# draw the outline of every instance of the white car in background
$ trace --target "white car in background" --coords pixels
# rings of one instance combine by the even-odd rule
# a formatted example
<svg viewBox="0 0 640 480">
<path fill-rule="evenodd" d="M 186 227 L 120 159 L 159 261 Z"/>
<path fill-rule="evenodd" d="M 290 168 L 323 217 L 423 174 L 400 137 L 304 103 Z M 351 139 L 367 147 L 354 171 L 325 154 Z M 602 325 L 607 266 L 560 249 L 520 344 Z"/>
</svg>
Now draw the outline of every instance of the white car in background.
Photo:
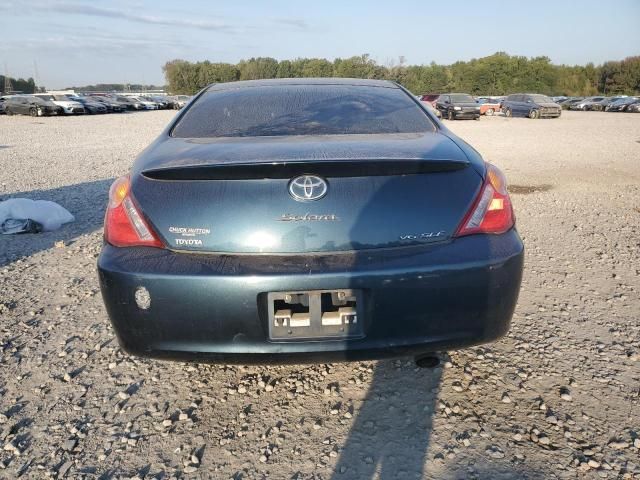
<svg viewBox="0 0 640 480">
<path fill-rule="evenodd" d="M 128 98 L 135 102 L 143 105 L 145 109 L 150 110 L 157 110 L 160 106 L 155 102 L 143 99 L 143 98 L 132 96 L 128 96 Z"/>
<path fill-rule="evenodd" d="M 192 96 L 184 95 L 177 95 L 173 97 L 172 96 L 173 102 L 172 104 L 174 109 L 178 110 L 182 108 L 193 98 Z"/>
<path fill-rule="evenodd" d="M 66 115 L 73 114 L 82 114 L 86 113 L 83 105 L 77 101 L 73 101 L 69 99 L 64 95 L 38 94 L 37 97 L 50 101 L 62 108 L 62 113 Z"/>
</svg>

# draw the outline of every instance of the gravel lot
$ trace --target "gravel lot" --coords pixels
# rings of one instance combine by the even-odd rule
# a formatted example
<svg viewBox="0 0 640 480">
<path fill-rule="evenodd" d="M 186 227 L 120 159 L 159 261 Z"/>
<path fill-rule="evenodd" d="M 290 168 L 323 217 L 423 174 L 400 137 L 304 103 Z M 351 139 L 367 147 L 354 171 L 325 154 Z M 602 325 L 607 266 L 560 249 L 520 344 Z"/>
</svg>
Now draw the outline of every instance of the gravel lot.
<svg viewBox="0 0 640 480">
<path fill-rule="evenodd" d="M 0 200 L 12 196 L 56 200 L 76 215 L 76 221 L 57 232 L 0 238 L 0 478 L 200 478 L 381 479 L 640 478 L 640 115 L 566 111 L 558 121 L 483 116 L 481 121 L 446 122 L 486 157 L 505 170 L 511 183 L 519 228 L 527 249 L 524 283 L 510 334 L 498 343 L 449 353 L 437 370 L 416 369 L 411 359 L 330 365 L 267 367 L 206 366 L 148 361 L 123 355 L 115 340 L 100 297 L 95 266 L 101 243 L 101 223 L 109 183 L 127 170 L 136 154 L 166 125 L 174 112 L 163 111 L 81 118 L 0 117 Z"/>
</svg>

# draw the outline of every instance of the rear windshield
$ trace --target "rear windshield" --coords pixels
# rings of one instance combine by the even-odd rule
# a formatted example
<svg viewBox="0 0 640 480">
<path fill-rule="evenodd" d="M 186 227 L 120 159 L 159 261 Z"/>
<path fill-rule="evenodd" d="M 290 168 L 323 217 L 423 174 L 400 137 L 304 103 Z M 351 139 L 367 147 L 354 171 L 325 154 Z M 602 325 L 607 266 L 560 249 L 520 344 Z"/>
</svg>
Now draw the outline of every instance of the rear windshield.
<svg viewBox="0 0 640 480">
<path fill-rule="evenodd" d="M 465 94 L 453 94 L 451 95 L 450 95 L 452 104 L 453 103 L 475 103 L 475 101 L 473 97 L 469 95 Z"/>
<path fill-rule="evenodd" d="M 435 127 L 424 112 L 411 97 L 399 89 L 393 88 L 340 85 L 281 85 L 231 89 L 207 92 L 195 101 L 173 129 L 172 135 L 180 138 L 321 135 L 408 133 L 433 131 Z"/>
<path fill-rule="evenodd" d="M 543 95 L 532 95 L 528 97 L 534 102 L 537 103 L 554 103 L 552 99 L 547 96 Z"/>
</svg>

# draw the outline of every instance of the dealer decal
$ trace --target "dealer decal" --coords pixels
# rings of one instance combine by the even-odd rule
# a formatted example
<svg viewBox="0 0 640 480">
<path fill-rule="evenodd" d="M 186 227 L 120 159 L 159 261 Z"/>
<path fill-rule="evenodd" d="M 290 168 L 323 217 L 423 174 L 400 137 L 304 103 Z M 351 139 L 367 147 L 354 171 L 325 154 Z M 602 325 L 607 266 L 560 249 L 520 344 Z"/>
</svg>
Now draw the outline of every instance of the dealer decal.
<svg viewBox="0 0 640 480">
<path fill-rule="evenodd" d="M 209 235 L 211 232 L 211 230 L 207 228 L 187 227 L 183 227 L 169 226 L 169 232 L 174 234 L 178 234 L 182 236 L 191 237 L 202 235 Z"/>
<path fill-rule="evenodd" d="M 211 230 L 209 228 L 197 227 L 169 226 L 169 233 L 181 236 L 174 239 L 175 245 L 178 246 L 203 247 L 203 241 L 195 237 L 202 236 L 206 236 L 211 234 Z"/>
</svg>

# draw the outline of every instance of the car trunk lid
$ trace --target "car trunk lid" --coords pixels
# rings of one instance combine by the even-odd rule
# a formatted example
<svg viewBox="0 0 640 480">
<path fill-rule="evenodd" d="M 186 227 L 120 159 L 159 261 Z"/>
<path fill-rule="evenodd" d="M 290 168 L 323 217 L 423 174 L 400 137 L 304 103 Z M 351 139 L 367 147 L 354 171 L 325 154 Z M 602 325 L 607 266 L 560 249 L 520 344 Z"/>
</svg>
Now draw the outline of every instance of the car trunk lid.
<svg viewBox="0 0 640 480">
<path fill-rule="evenodd" d="M 441 133 L 414 134 L 355 135 L 314 137 L 272 137 L 220 139 L 164 139 L 151 146 L 134 170 L 132 189 L 135 198 L 150 223 L 169 248 L 197 252 L 247 253 L 295 253 L 326 252 L 395 247 L 445 241 L 451 237 L 473 202 L 482 182 L 482 177 L 454 142 Z M 327 195 L 315 201 L 300 201 L 293 197 L 289 187 L 292 180 L 301 175 L 318 177 L 327 183 Z"/>
</svg>

